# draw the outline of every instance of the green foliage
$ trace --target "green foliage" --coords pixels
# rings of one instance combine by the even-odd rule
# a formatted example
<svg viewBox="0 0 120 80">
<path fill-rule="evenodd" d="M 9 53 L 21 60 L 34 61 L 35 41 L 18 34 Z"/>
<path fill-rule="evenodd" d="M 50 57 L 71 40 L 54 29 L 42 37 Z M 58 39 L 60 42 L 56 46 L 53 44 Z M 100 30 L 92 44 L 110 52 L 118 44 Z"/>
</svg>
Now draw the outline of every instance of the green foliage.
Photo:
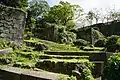
<svg viewBox="0 0 120 80">
<path fill-rule="evenodd" d="M 112 52 L 116 52 L 116 50 L 120 50 L 120 37 L 115 35 L 113 35 L 109 37 L 108 38 L 105 48 L 108 49 L 106 50 Z"/>
<path fill-rule="evenodd" d="M 65 44 L 71 43 L 76 39 L 76 35 L 74 33 L 70 32 L 65 32 L 63 33 L 58 33 L 58 39 L 59 41 L 57 42 L 63 43 L 67 43 Z"/>
<path fill-rule="evenodd" d="M 3 5 L 4 4 L 7 6 L 15 7 L 20 8 L 24 9 L 22 10 L 26 10 L 26 9 L 28 6 L 28 0 L 5 0 L 7 1 L 3 1 Z"/>
<path fill-rule="evenodd" d="M 0 57 L 0 65 L 4 64 L 5 65 L 9 64 L 13 61 L 12 57 L 8 57 L 4 56 L 5 57 Z"/>
<path fill-rule="evenodd" d="M 72 76 L 71 76 L 66 80 L 77 80 L 76 77 Z"/>
<path fill-rule="evenodd" d="M 30 16 L 35 19 L 37 19 L 41 17 L 42 17 L 44 11 L 45 12 L 48 8 L 49 10 L 49 7 L 47 1 L 43 0 L 31 0 L 29 3 L 28 12 L 29 10 L 29 16 Z"/>
<path fill-rule="evenodd" d="M 75 22 L 73 20 L 69 20 L 66 24 L 66 30 L 69 31 L 75 27 Z"/>
<path fill-rule="evenodd" d="M 69 4 L 71 3 L 60 1 L 60 3 L 59 4 L 52 7 L 44 14 L 44 19 L 46 22 L 53 23 L 60 25 L 66 26 L 66 30 L 70 30 L 70 29 L 74 28 L 75 23 L 74 22 L 73 20 L 75 15 L 75 11 L 79 13 L 83 12 L 82 11 L 80 7 L 81 6 L 76 5 L 78 6 L 74 5 Z"/>
<path fill-rule="evenodd" d="M 104 72 L 106 80 L 119 80 L 120 78 L 120 54 L 116 54 L 112 56 L 108 59 L 108 62 L 104 70 Z"/>
<path fill-rule="evenodd" d="M 32 32 L 28 31 L 27 30 L 26 28 L 24 34 L 24 39 L 27 40 L 31 39 L 33 36 L 34 38 L 34 34 Z"/>
<path fill-rule="evenodd" d="M 76 39 L 76 34 L 72 32 L 67 31 L 66 32 L 64 27 L 63 27 L 59 28 L 58 29 L 57 38 L 57 42 L 64 43 L 68 43 L 66 44 L 70 43 L 73 43 Z"/>
<path fill-rule="evenodd" d="M 90 47 L 86 46 L 88 47 L 83 47 L 83 49 L 81 50 L 88 51 L 103 51 L 104 49 L 104 47 Z"/>
<path fill-rule="evenodd" d="M 34 30 L 37 30 L 39 26 L 40 28 L 44 22 L 40 20 L 44 19 L 43 18 L 43 13 L 46 12 L 47 8 L 48 10 L 49 8 L 47 1 L 43 0 L 32 0 L 29 2 L 29 6 L 27 10 L 28 16 L 27 14 L 26 26 L 25 31 L 26 37 L 28 34 L 28 37 L 26 38 L 30 37 L 29 33 L 33 34 L 30 36 L 34 36 L 35 32 Z"/>
<path fill-rule="evenodd" d="M 3 49 L 9 47 L 9 42 L 6 40 L 4 40 L 0 39 L 0 49 Z"/>
<path fill-rule="evenodd" d="M 66 25 L 66 23 L 70 20 L 72 20 L 74 15 L 72 7 L 73 6 L 69 4 L 71 3 L 66 2 L 62 2 L 62 0 L 59 4 L 52 7 L 50 9 L 44 16 L 47 22 L 59 24 Z"/>
<path fill-rule="evenodd" d="M 25 39 L 29 39 L 34 36 L 33 31 L 36 26 L 36 20 L 28 15 L 27 19 L 26 20 L 26 26 L 24 32 L 24 37 Z M 29 15 L 29 12 L 28 13 Z"/>
<path fill-rule="evenodd" d="M 47 47 L 48 45 L 48 51 L 80 51 L 80 49 L 71 45 L 64 44 L 60 44 L 53 42 L 39 39 L 35 38 L 30 40 L 24 40 L 28 42 L 28 41 L 34 43 L 41 43 L 46 45 Z"/>
<path fill-rule="evenodd" d="M 87 67 L 84 69 L 83 70 L 84 79 L 82 80 L 95 80 L 92 75 L 91 70 Z"/>
<path fill-rule="evenodd" d="M 105 47 L 106 43 L 107 43 L 107 39 L 106 38 L 103 38 L 99 39 L 97 42 L 96 41 L 94 46 L 97 47 Z"/>
<path fill-rule="evenodd" d="M 89 69 L 93 67 L 93 63 L 89 62 L 89 60 L 85 59 L 49 59 L 42 61 L 38 61 L 35 66 L 38 68 L 39 68 L 50 71 L 64 74 L 72 75 L 72 70 L 75 69 L 76 64 L 79 64 L 87 66 Z"/>
<path fill-rule="evenodd" d="M 90 43 L 89 42 L 83 39 L 77 39 L 74 43 L 74 45 L 79 46 L 86 46 Z"/>
<path fill-rule="evenodd" d="M 92 11 L 89 11 L 86 17 L 88 21 L 90 24 L 91 26 L 95 15 Z"/>
</svg>

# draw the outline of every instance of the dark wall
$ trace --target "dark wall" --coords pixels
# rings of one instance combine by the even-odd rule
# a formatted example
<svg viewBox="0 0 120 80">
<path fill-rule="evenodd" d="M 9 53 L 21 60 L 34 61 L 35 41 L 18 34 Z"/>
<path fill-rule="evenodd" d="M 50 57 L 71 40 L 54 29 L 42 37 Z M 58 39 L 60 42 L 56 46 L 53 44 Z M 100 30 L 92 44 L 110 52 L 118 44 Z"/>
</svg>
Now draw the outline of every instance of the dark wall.
<svg viewBox="0 0 120 80">
<path fill-rule="evenodd" d="M 116 21 L 114 21 L 105 23 L 96 24 L 88 27 L 95 27 L 99 28 L 99 31 L 103 33 L 103 35 L 107 36 L 114 35 L 120 35 L 120 22 Z"/>
<path fill-rule="evenodd" d="M 43 39 L 52 41 L 56 41 L 57 31 L 58 31 L 55 25 L 48 25 L 48 27 L 44 28 L 36 29 L 34 32 L 36 37 Z"/>
<path fill-rule="evenodd" d="M 75 31 L 72 31 L 77 34 L 77 39 L 83 39 L 87 41 L 88 41 L 94 45 L 94 41 L 95 42 L 99 39 L 103 37 L 104 37 L 102 33 L 95 29 L 90 27 L 83 27 L 85 28 L 81 28 Z"/>
</svg>

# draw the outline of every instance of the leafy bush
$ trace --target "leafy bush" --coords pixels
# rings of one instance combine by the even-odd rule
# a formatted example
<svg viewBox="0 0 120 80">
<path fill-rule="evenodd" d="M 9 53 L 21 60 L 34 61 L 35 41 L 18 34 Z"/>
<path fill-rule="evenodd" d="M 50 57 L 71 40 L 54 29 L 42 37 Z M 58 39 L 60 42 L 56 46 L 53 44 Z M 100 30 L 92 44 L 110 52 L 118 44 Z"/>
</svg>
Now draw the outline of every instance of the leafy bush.
<svg viewBox="0 0 120 80">
<path fill-rule="evenodd" d="M 76 39 L 76 34 L 72 32 L 65 31 L 65 28 L 63 27 L 58 29 L 57 42 L 64 43 L 73 43 Z"/>
<path fill-rule="evenodd" d="M 79 46 L 86 46 L 90 43 L 89 42 L 83 39 L 77 39 L 74 43 L 74 45 Z"/>
<path fill-rule="evenodd" d="M 120 37 L 115 35 L 111 35 L 113 36 L 108 37 L 108 39 L 105 47 L 107 51 L 114 52 L 117 50 L 120 50 Z"/>
<path fill-rule="evenodd" d="M 119 80 L 120 78 L 120 54 L 117 54 L 112 56 L 108 59 L 108 63 L 105 68 L 104 71 L 105 78 L 108 80 Z"/>
<path fill-rule="evenodd" d="M 107 43 L 107 39 L 106 38 L 103 38 L 99 39 L 97 42 L 96 41 L 94 46 L 99 47 L 105 47 L 106 43 Z"/>
<path fill-rule="evenodd" d="M 88 67 L 84 69 L 83 70 L 84 79 L 82 80 L 95 80 L 92 75 L 91 72 L 91 71 Z"/>
</svg>

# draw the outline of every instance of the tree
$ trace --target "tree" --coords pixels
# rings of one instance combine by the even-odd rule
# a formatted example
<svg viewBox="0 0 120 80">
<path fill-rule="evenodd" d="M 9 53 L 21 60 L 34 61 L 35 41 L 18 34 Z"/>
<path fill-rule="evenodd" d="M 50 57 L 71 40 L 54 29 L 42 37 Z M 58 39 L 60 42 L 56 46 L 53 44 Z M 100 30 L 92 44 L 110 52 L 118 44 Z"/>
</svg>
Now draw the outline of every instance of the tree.
<svg viewBox="0 0 120 80">
<path fill-rule="evenodd" d="M 117 20 L 118 22 L 120 19 L 120 12 L 118 11 L 117 10 L 114 6 L 113 8 L 108 8 L 107 7 L 105 16 L 106 22 Z"/>
<path fill-rule="evenodd" d="M 100 18 L 100 13 L 98 9 L 96 8 L 95 7 L 92 11 L 94 14 L 94 16 L 93 16 L 96 22 L 96 24 L 97 24 Z"/>
<path fill-rule="evenodd" d="M 58 4 L 60 5 L 56 5 L 50 8 L 50 9 L 45 16 L 44 16 L 47 22 L 59 24 L 66 25 L 66 24 L 69 20 L 73 20 L 74 13 L 73 12 L 72 5 L 71 7 L 70 3 L 66 2 L 62 2 L 62 1 Z"/>
<path fill-rule="evenodd" d="M 91 26 L 93 23 L 93 22 L 95 14 L 91 11 L 88 12 L 86 17 L 88 21 L 90 24 Z"/>
<path fill-rule="evenodd" d="M 27 14 L 28 12 L 26 23 L 27 23 L 26 28 L 30 29 L 28 30 L 31 31 L 35 28 L 36 28 L 36 25 L 38 25 L 42 22 L 40 20 L 42 19 L 43 15 L 44 12 L 48 10 L 46 9 L 49 9 L 49 7 L 48 3 L 44 0 L 33 0 L 29 2 L 29 7 L 28 5 Z"/>
<path fill-rule="evenodd" d="M 44 14 L 46 15 L 44 16 L 47 22 L 58 24 L 61 24 L 65 26 L 68 22 L 73 20 L 74 18 L 75 11 L 75 7 L 78 8 L 78 6 L 74 5 L 69 4 L 71 3 L 61 1 L 59 4 L 52 7 L 50 9 L 47 13 L 48 14 Z M 76 11 L 78 10 L 77 8 Z"/>
<path fill-rule="evenodd" d="M 41 17 L 42 17 L 43 12 L 48 11 L 46 10 L 50 8 L 49 7 L 48 3 L 44 0 L 33 0 L 29 2 L 29 8 L 28 6 L 29 16 L 30 16 L 35 19 L 37 19 Z"/>
</svg>

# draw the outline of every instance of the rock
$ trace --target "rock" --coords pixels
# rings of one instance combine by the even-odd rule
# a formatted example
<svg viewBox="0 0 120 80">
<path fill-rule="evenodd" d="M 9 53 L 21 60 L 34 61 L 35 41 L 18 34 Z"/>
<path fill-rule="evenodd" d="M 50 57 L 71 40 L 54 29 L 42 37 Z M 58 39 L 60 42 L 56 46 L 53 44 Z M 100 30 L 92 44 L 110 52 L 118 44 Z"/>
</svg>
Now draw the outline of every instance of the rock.
<svg viewBox="0 0 120 80">
<path fill-rule="evenodd" d="M 1 49 L 0 52 L 0 56 L 4 56 L 9 54 L 9 53 L 13 51 L 13 49 L 11 48 L 7 48 L 5 49 Z"/>
<path fill-rule="evenodd" d="M 44 44 L 38 44 L 35 46 L 35 50 L 41 51 L 42 50 L 47 50 L 49 48 Z"/>
<path fill-rule="evenodd" d="M 83 80 L 82 77 L 81 73 L 79 71 L 75 70 L 72 71 L 74 77 L 75 75 L 77 79 L 78 80 Z"/>
</svg>

